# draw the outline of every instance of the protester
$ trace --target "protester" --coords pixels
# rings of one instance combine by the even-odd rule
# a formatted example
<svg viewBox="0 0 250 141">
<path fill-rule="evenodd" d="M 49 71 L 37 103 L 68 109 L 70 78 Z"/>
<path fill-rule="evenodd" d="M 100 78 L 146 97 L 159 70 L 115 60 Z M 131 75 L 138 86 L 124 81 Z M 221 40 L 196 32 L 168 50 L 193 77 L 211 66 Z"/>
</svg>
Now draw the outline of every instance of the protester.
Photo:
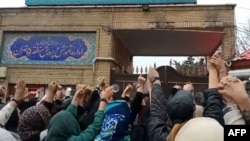
<svg viewBox="0 0 250 141">
<path fill-rule="evenodd" d="M 82 102 L 87 102 L 87 100 L 92 92 L 92 91 L 82 84 L 78 84 L 76 88 L 76 92 L 72 100 L 71 104 L 67 109 L 60 112 L 55 115 L 51 120 L 48 129 L 48 133 L 46 139 L 46 141 L 66 141 L 64 140 L 73 141 L 82 141 L 80 140 L 88 141 L 92 141 L 99 132 L 101 128 L 102 123 L 104 114 L 104 110 L 108 101 L 113 94 L 112 91 L 112 87 L 109 87 L 102 91 L 101 96 L 100 102 L 98 110 L 95 114 L 95 118 L 93 123 L 88 126 L 85 130 L 81 131 L 80 126 L 76 118 L 77 116 L 77 109 L 78 105 L 82 105 L 84 103 Z"/>
<path fill-rule="evenodd" d="M 51 118 L 51 112 L 54 105 L 53 103 L 57 90 L 62 87 L 56 82 L 54 81 L 48 85 L 48 90 L 46 94 L 46 97 L 42 103 L 31 107 L 25 110 L 21 115 L 19 119 L 19 123 L 17 131 L 23 141 L 33 141 L 40 140 L 40 133 L 47 128 L 48 125 Z"/>
<path fill-rule="evenodd" d="M 77 84 L 73 94 L 68 94 L 64 87 L 54 81 L 50 82 L 44 95 L 43 87 L 38 90 L 35 100 L 31 99 L 26 84 L 23 80 L 17 82 L 14 96 L 5 104 L 1 104 L 0 117 L 0 140 L 17 141 L 90 141 L 190 141 L 223 141 L 223 125 L 250 125 L 250 102 L 249 95 L 245 88 L 245 82 L 236 77 L 228 76 L 222 54 L 215 54 L 211 56 L 207 56 L 208 87 L 200 92 L 196 92 L 196 85 L 190 81 L 184 83 L 182 87 L 177 84 L 172 87 L 170 94 L 166 94 L 163 90 L 162 79 L 155 68 L 150 68 L 146 77 L 138 75 L 136 87 L 128 83 L 122 93 L 117 93 L 114 98 L 113 86 L 108 86 L 104 77 L 98 77 L 95 88 L 87 84 Z M 0 85 L 0 98 L 6 97 L 6 88 Z"/>
</svg>

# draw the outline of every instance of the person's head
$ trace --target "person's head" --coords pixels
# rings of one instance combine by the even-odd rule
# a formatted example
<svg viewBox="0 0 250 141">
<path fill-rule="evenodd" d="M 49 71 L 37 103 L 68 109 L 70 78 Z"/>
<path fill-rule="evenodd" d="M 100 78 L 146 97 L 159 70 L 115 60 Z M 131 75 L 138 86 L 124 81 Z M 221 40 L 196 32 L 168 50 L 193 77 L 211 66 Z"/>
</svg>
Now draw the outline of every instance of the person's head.
<svg viewBox="0 0 250 141">
<path fill-rule="evenodd" d="M 42 104 L 41 104 L 34 106 L 30 107 L 23 112 L 20 116 L 19 118 L 19 122 L 17 130 L 17 132 L 22 140 L 25 141 L 35 140 L 39 139 L 40 132 L 46 129 L 49 123 L 51 118 L 51 114 L 49 110 Z"/>
<path fill-rule="evenodd" d="M 204 108 L 205 100 L 204 96 L 202 92 L 198 92 L 194 94 L 195 101 L 196 107 L 195 113 L 195 117 L 202 117 L 203 116 Z"/>
<path fill-rule="evenodd" d="M 179 90 L 172 98 L 168 100 L 167 107 L 167 112 L 169 117 L 173 124 L 178 123 L 182 123 L 192 118 L 194 114 L 195 108 L 195 103 L 193 95 L 189 92 L 191 91 Z"/>
<path fill-rule="evenodd" d="M 195 102 L 197 105 L 203 106 L 205 102 L 205 100 L 204 96 L 202 92 L 198 92 L 194 94 Z"/>
<path fill-rule="evenodd" d="M 173 86 L 171 90 L 171 96 L 175 95 L 177 92 L 178 91 L 182 89 L 181 86 L 176 84 L 176 85 Z"/>
<path fill-rule="evenodd" d="M 103 124 L 100 132 L 99 135 L 96 136 L 96 140 L 124 140 L 125 137 L 130 135 L 129 134 L 130 127 L 131 121 L 131 114 L 130 109 L 126 101 L 122 100 L 116 100 L 107 104 L 107 106 L 104 112 Z"/>
<path fill-rule="evenodd" d="M 224 130 L 222 126 L 214 119 L 205 117 L 200 117 L 198 118 L 194 118 L 190 120 L 182 126 L 182 127 L 178 132 L 176 136 L 174 141 L 223 141 L 224 135 Z"/>
</svg>

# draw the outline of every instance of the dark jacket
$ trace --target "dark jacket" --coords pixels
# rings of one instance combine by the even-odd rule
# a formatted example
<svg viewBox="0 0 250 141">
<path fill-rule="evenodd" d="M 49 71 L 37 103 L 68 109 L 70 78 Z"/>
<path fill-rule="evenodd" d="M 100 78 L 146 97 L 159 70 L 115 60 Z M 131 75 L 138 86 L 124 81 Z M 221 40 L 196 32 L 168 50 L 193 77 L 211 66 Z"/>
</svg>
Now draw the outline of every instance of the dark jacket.
<svg viewBox="0 0 250 141">
<path fill-rule="evenodd" d="M 157 84 L 154 84 L 153 86 L 151 99 L 150 120 L 149 120 L 147 129 L 148 131 L 148 135 L 150 139 L 150 141 L 166 141 L 166 139 L 171 130 L 172 126 L 172 124 L 169 119 L 168 121 L 167 114 L 166 103 L 167 103 L 166 99 L 163 98 L 164 95 L 161 86 Z M 222 113 L 222 99 L 221 95 L 219 95 L 217 90 L 215 89 L 209 89 L 204 91 L 204 96 L 206 101 L 204 105 L 205 109 L 204 110 L 204 117 L 208 117 L 213 118 L 222 124 L 224 123 Z"/>
<path fill-rule="evenodd" d="M 92 94 L 88 103 L 83 107 L 83 111 L 81 112 L 84 114 L 80 115 L 80 116 L 78 120 L 79 124 L 80 124 L 81 130 L 85 130 L 91 123 L 93 123 L 95 115 L 95 114 L 98 110 L 100 101 L 100 95 L 99 97 L 100 91 L 96 89 L 95 89 Z"/>
<path fill-rule="evenodd" d="M 130 141 L 148 141 L 147 132 L 147 119 L 149 116 L 149 105 L 148 105 L 144 107 L 141 106 L 141 103 L 143 99 L 146 95 L 139 92 L 137 92 L 131 104 L 131 116 L 132 122 L 133 124 L 135 120 L 137 115 L 138 115 L 138 119 L 137 124 L 133 125 L 132 131 L 131 132 Z"/>
<path fill-rule="evenodd" d="M 217 89 L 208 89 L 203 92 L 205 100 L 203 116 L 205 117 L 209 117 L 214 119 L 218 121 L 221 125 L 224 125 L 223 112 L 222 114 L 223 105 L 222 98 L 221 94 L 219 94 Z"/>
<path fill-rule="evenodd" d="M 244 120 L 246 121 L 246 125 L 250 125 L 250 111 L 244 111 L 242 112 Z"/>
<path fill-rule="evenodd" d="M 22 113 L 27 109 L 30 107 L 35 106 L 37 102 L 37 99 L 35 98 L 33 98 L 28 101 L 22 101 L 18 106 L 19 110 L 20 108 L 20 113 Z"/>
<path fill-rule="evenodd" d="M 148 136 L 150 141 L 166 141 L 166 138 L 170 131 L 172 126 L 168 121 L 167 111 L 166 107 L 167 101 L 166 97 L 164 95 L 161 85 L 155 84 L 154 84 L 152 88 L 151 101 L 150 114 L 150 118 L 147 120 L 148 122 L 147 128 L 148 132 Z"/>
</svg>

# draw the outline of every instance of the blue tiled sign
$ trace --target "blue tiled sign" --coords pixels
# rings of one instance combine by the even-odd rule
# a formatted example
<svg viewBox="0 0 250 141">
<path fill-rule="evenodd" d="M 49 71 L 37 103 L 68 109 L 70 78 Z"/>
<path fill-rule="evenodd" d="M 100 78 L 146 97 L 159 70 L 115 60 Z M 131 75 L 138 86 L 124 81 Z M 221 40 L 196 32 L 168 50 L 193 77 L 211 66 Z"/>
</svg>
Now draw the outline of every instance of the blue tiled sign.
<svg viewBox="0 0 250 141">
<path fill-rule="evenodd" d="M 27 0 L 25 1 L 26 5 L 31 6 L 52 5 L 122 5 L 143 4 L 180 4 L 189 4 L 196 3 L 197 0 Z"/>
<path fill-rule="evenodd" d="M 2 58 L 1 60 L 2 64 L 36 64 L 43 65 L 41 64 L 70 65 L 91 65 L 93 60 L 95 56 L 96 42 L 96 33 L 14 33 L 10 32 L 8 33 L 4 33 L 3 47 Z"/>
</svg>

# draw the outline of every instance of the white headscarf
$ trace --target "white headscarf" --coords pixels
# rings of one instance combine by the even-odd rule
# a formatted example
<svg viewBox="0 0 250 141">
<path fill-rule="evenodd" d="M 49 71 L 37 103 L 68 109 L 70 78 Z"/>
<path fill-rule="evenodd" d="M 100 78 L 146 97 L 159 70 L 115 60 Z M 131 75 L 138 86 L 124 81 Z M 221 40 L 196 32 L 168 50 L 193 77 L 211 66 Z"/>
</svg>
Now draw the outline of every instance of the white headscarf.
<svg viewBox="0 0 250 141">
<path fill-rule="evenodd" d="M 190 120 L 180 129 L 175 138 L 175 141 L 223 141 L 224 139 L 224 130 L 222 126 L 215 120 L 211 118 L 203 117 L 197 117 L 199 118 L 194 118 Z"/>
</svg>

